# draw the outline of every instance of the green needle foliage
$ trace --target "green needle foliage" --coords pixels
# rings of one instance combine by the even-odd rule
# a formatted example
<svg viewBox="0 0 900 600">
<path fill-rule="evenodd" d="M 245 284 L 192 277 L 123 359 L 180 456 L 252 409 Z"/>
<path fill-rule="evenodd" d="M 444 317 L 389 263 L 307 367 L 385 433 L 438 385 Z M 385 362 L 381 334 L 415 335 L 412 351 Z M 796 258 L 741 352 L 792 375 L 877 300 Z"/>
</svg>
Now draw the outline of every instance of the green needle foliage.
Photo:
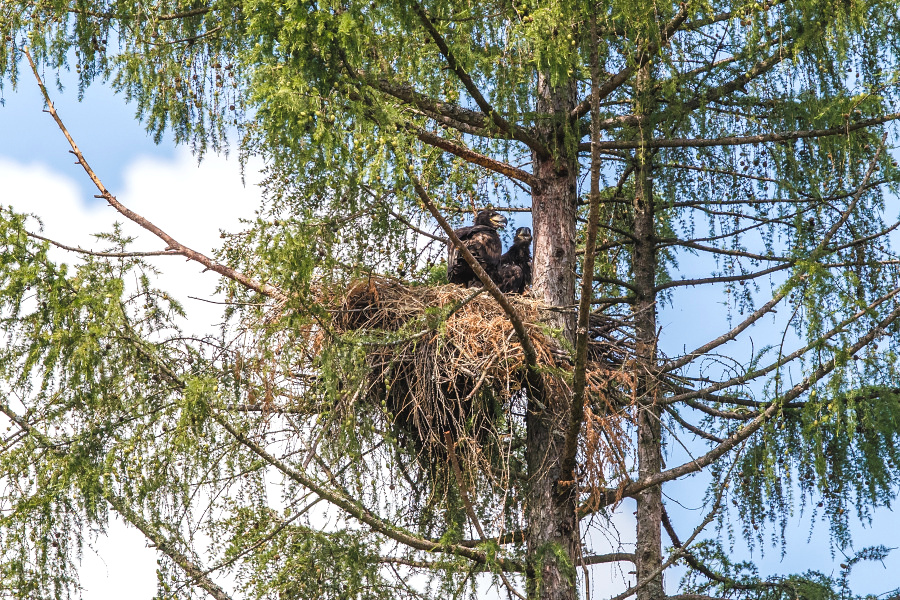
<svg viewBox="0 0 900 600">
<path fill-rule="evenodd" d="M 44 77 L 74 70 L 80 91 L 99 81 L 119 91 L 158 142 L 169 134 L 199 154 L 237 147 L 243 158 L 262 157 L 266 165 L 263 205 L 244 231 L 225 233 L 216 261 L 276 291 L 268 298 L 233 276 L 222 277 L 226 326 L 194 336 L 180 330 L 181 305 L 153 284 L 155 272 L 117 230 L 101 237 L 108 250 L 58 265 L 22 215 L 0 212 L 0 391 L 0 599 L 78 597 L 77 566 L 84 546 L 115 514 L 141 531 L 160 552 L 158 598 L 462 598 L 493 594 L 565 600 L 587 595 L 648 600 L 678 593 L 707 597 L 831 600 L 857 597 L 850 584 L 853 565 L 886 558 L 885 546 L 852 551 L 852 526 L 895 502 L 900 478 L 899 257 L 892 247 L 900 171 L 891 157 L 900 110 L 900 3 L 878 0 L 500 1 L 216 0 L 0 0 L 0 92 L 30 84 L 26 45 Z M 465 305 L 427 306 L 416 315 L 369 327 L 339 328 L 345 291 L 403 285 L 411 295 L 445 281 L 443 229 L 436 228 L 435 210 L 457 225 L 485 204 L 509 211 L 535 230 L 533 293 L 556 357 L 511 367 L 522 386 L 503 397 L 492 384 L 475 386 L 450 434 L 479 441 L 448 452 L 442 427 L 432 426 L 436 445 L 411 434 L 412 410 L 388 401 L 412 388 L 401 354 L 448 356 L 450 318 Z M 795 518 L 828 524 L 833 550 L 848 556 L 840 571 L 763 576 L 757 565 L 733 557 L 739 545 L 786 547 L 786 527 Z M 575 374 L 591 362 L 572 350 L 589 331 L 575 326 L 585 254 L 595 255 L 589 310 L 627 354 L 604 385 L 628 395 L 572 392 Z M 712 334 L 693 350 L 667 332 L 659 314 L 705 301 L 726 307 L 696 328 Z M 703 468 L 707 476 L 705 516 L 670 516 L 662 488 Z M 607 548 L 608 518 L 634 499 L 638 526 L 621 547 Z M 636 575 L 629 593 L 590 573 L 601 562 Z M 596 247 L 586 247 L 590 203 L 597 203 Z M 486 374 L 497 365 L 476 351 L 475 364 Z M 454 385 L 433 375 L 434 395 Z M 680 564 L 684 579 L 663 575 Z"/>
</svg>

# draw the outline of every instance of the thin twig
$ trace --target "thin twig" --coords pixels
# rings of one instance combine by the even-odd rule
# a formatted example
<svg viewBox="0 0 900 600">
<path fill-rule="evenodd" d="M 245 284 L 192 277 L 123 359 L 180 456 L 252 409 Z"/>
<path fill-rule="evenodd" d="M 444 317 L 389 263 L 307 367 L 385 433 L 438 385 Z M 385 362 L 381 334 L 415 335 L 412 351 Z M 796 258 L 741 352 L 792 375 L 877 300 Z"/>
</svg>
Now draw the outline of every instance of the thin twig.
<svg viewBox="0 0 900 600">
<path fill-rule="evenodd" d="M 455 452 L 453 440 L 450 431 L 445 431 L 444 436 L 445 444 L 447 448 L 453 471 L 459 487 L 463 502 L 469 517 L 478 533 L 481 539 L 485 539 L 486 536 L 469 497 L 468 490 Z M 502 570 L 497 571 L 504 584 L 511 593 L 522 600 L 527 600 L 512 585 L 508 580 Z"/>
<path fill-rule="evenodd" d="M 26 235 L 33 238 L 38 239 L 65 250 L 93 256 L 112 258 L 125 258 L 155 256 L 179 256 L 179 253 L 171 250 L 136 252 L 114 252 L 94 251 L 66 245 L 49 238 L 31 232 L 25 231 Z"/>
</svg>

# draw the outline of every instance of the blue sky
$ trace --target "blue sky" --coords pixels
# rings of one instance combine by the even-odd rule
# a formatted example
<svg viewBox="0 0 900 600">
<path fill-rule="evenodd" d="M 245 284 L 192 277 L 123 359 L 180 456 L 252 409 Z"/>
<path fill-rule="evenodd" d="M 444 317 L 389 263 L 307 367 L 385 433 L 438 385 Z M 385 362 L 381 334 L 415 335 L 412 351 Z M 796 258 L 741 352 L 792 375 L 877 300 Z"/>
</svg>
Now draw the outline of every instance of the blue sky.
<svg viewBox="0 0 900 600">
<path fill-rule="evenodd" d="M 151 156 L 162 159 L 172 159 L 177 151 L 169 139 L 157 146 L 144 132 L 142 125 L 136 121 L 134 108 L 112 93 L 108 87 L 97 85 L 87 88 L 82 103 L 77 100 L 77 87 L 73 84 L 61 93 L 51 87 L 50 92 L 55 105 L 67 127 L 95 170 L 101 174 L 110 190 L 121 189 L 126 166 L 140 156 Z M 52 118 L 43 111 L 42 97 L 30 72 L 22 71 L 19 88 L 14 91 L 6 83 L 3 95 L 4 106 L 0 107 L 0 155 L 22 163 L 40 162 L 58 173 L 72 177 L 90 199 L 94 192 L 68 152 L 69 148 Z"/>
<path fill-rule="evenodd" d="M 206 252 L 218 239 L 218 227 L 237 227 L 237 215 L 250 216 L 260 195 L 255 186 L 241 187 L 237 161 L 211 156 L 200 165 L 183 149 L 177 148 L 168 140 L 156 146 L 135 119 L 134 109 L 101 84 L 88 89 L 80 103 L 74 86 L 62 93 L 51 90 L 56 107 L 87 158 L 111 192 L 186 243 Z M 5 106 L 0 107 L 0 178 L 0 202 L 41 214 L 53 236 L 64 242 L 90 244 L 89 233 L 105 229 L 117 216 L 92 195 L 97 192 L 68 152 L 67 144 L 50 116 L 42 111 L 42 99 L 32 79 L 23 73 L 19 90 L 5 89 Z M 109 535 L 97 541 L 99 558 L 88 551 L 84 573 L 87 600 L 117 599 L 124 588 L 135 599 L 150 598 L 155 592 L 155 557 L 136 533 L 116 524 Z M 816 526 L 808 544 L 810 521 L 798 511 L 788 532 L 789 552 L 782 560 L 779 549 L 766 548 L 761 567 L 763 573 L 799 572 L 811 568 L 834 573 L 843 557 L 831 560 L 824 523 Z M 660 319 L 666 339 L 679 341 L 672 353 L 698 345 L 716 333 L 709 314 L 723 314 L 719 298 L 683 291 L 677 308 L 663 310 Z M 667 502 L 683 538 L 703 516 L 699 507 L 704 486 L 702 476 L 672 484 L 666 492 L 685 506 Z M 853 579 L 857 591 L 879 593 L 897 586 L 900 552 L 883 565 L 867 563 L 856 568 Z M 856 527 L 856 548 L 882 543 L 891 546 L 900 536 L 900 517 L 883 510 L 877 512 L 873 527 Z M 186 294 L 210 295 L 214 280 L 208 273 L 202 291 L 194 291 L 200 269 L 173 261 L 160 263 L 161 268 L 175 273 L 172 283 Z M 627 537 L 633 503 L 624 503 L 616 520 Z M 209 305 L 187 304 L 202 316 L 194 322 L 199 329 L 209 325 Z M 754 335 L 758 346 L 778 329 L 760 326 Z M 606 578 L 598 571 L 592 586 L 600 599 Z M 739 538 L 734 546 L 737 556 L 751 556 Z M 136 231 L 148 248 L 157 248 L 155 239 Z M 675 576 L 669 575 L 669 589 L 674 591 Z M 752 558 L 761 557 L 758 548 Z"/>
</svg>

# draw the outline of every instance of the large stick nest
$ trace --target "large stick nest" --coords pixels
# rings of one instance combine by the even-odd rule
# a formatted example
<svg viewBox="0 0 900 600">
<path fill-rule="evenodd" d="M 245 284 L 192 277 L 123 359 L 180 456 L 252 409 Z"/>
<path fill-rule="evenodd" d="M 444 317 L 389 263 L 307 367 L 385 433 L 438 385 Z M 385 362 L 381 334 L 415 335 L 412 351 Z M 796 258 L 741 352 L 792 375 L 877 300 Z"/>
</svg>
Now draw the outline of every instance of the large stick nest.
<svg viewBox="0 0 900 600">
<path fill-rule="evenodd" d="M 372 278 L 355 282 L 331 305 L 337 305 L 331 325 L 337 335 L 350 335 L 364 341 L 369 351 L 366 359 L 369 369 L 367 400 L 382 403 L 393 420 L 394 427 L 429 461 L 446 461 L 445 431 L 458 443 L 465 442 L 478 453 L 501 437 L 509 437 L 510 420 L 505 418 L 517 402 L 524 413 L 525 362 L 522 347 L 505 312 L 488 293 L 453 285 L 408 287 L 389 279 Z M 610 415 L 630 397 L 631 382 L 623 367 L 629 362 L 630 344 L 625 340 L 623 322 L 600 315 L 592 319 L 587 374 L 587 415 Z M 544 376 L 558 396 L 568 394 L 573 369 L 569 350 L 542 322 L 542 316 L 549 308 L 530 296 L 511 296 L 510 301 L 524 320 Z M 592 424 L 615 435 L 608 422 Z"/>
</svg>

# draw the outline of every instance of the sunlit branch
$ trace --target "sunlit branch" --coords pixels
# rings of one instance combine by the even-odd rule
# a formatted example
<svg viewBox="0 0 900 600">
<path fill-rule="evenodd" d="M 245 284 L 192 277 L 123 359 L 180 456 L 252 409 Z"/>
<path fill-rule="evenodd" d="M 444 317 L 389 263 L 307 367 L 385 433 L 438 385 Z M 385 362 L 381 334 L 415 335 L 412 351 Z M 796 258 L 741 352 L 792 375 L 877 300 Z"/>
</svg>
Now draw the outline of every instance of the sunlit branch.
<svg viewBox="0 0 900 600">
<path fill-rule="evenodd" d="M 711 393 L 737 385 L 741 385 L 771 372 L 805 355 L 811 350 L 842 333 L 847 331 L 848 326 L 871 314 L 877 308 L 900 294 L 900 288 L 896 288 L 838 324 L 832 329 L 791 353 L 783 356 L 768 365 L 724 381 L 715 383 L 702 389 L 682 393 L 663 400 L 667 403 L 675 403 L 702 397 L 705 393 Z"/>
<path fill-rule="evenodd" d="M 395 84 L 383 78 L 375 78 L 367 76 L 364 72 L 357 71 L 356 76 L 373 88 L 413 106 L 423 112 L 440 118 L 441 122 L 461 131 L 469 134 L 493 138 L 497 136 L 486 128 L 487 122 L 486 118 L 482 113 L 461 107 L 455 104 L 436 100 L 415 90 L 412 86 Z"/>
<path fill-rule="evenodd" d="M 181 254 L 173 250 L 138 252 L 113 252 L 95 251 L 84 249 L 80 247 L 74 247 L 66 245 L 49 238 L 30 232 L 25 233 L 30 237 L 47 242 L 52 245 L 71 252 L 93 256 L 112 258 L 147 257 L 148 256 L 180 256 Z"/>
<path fill-rule="evenodd" d="M 684 24 L 683 29 L 690 30 L 697 30 L 707 26 L 713 24 L 729 20 L 735 16 L 735 13 L 731 11 L 725 11 L 708 17 L 692 20 Z M 760 9 L 767 10 L 780 4 L 785 0 L 768 0 L 758 5 Z"/>
<path fill-rule="evenodd" d="M 784 285 L 772 298 L 751 314 L 743 321 L 729 331 L 679 358 L 666 363 L 660 368 L 660 372 L 670 372 L 688 364 L 698 357 L 703 356 L 718 347 L 733 340 L 741 333 L 769 312 L 788 295 L 788 288 Z"/>
<path fill-rule="evenodd" d="M 662 239 L 659 248 L 678 246 L 689 248 L 706 253 L 744 258 L 761 261 L 772 262 L 793 263 L 794 259 L 778 256 L 772 256 L 762 255 L 750 252 L 717 247 L 700 244 L 693 241 L 688 241 L 673 239 Z M 752 230 L 771 223 L 760 223 L 748 229 Z M 724 238 L 730 238 L 743 232 L 734 232 L 736 233 L 720 236 Z"/>
<path fill-rule="evenodd" d="M 459 543 L 460 545 L 473 548 L 485 543 L 504 545 L 518 543 L 522 543 L 525 541 L 525 537 L 524 531 L 510 531 L 498 537 L 469 540 L 464 540 Z"/>
<path fill-rule="evenodd" d="M 699 242 L 714 242 L 734 238 L 742 234 L 776 224 L 786 226 L 790 226 L 779 219 L 758 219 L 744 215 L 734 214 L 733 217 L 757 222 L 742 228 L 719 235 L 687 240 L 681 240 L 677 238 L 660 238 L 658 248 L 669 248 L 677 246 L 710 253 L 768 262 L 780 262 L 787 263 L 795 260 L 781 256 L 759 254 L 742 250 L 736 250 L 703 245 Z"/>
<path fill-rule="evenodd" d="M 148 42 L 152 45 L 168 45 L 182 43 L 192 44 L 197 41 L 211 36 L 225 29 L 225 26 L 217 26 L 200 34 L 172 40 L 167 40 L 159 42 Z"/>
<path fill-rule="evenodd" d="M 890 226 L 880 231 L 873 234 L 852 240 L 842 245 L 830 248 L 827 251 L 828 255 L 834 253 L 857 246 L 864 245 L 875 240 L 886 236 L 900 227 L 900 220 Z"/>
<path fill-rule="evenodd" d="M 285 295 L 274 286 L 256 281 L 237 270 L 214 261 L 205 255 L 195 251 L 180 243 L 157 226 L 140 215 L 124 206 L 107 189 L 89 165 L 56 111 L 27 46 L 23 51 L 30 64 L 50 113 L 72 148 L 72 152 L 77 158 L 79 163 L 101 193 L 97 197 L 104 199 L 121 214 L 166 242 L 168 250 L 201 264 L 209 270 L 216 272 L 246 287 L 266 296 L 281 300 L 287 299 Z"/>
<path fill-rule="evenodd" d="M 837 356 L 824 363 L 780 397 L 773 400 L 766 409 L 752 421 L 731 435 L 721 444 L 704 455 L 678 466 L 631 483 L 625 489 L 625 495 L 631 497 L 649 487 L 679 478 L 702 469 L 733 449 L 760 429 L 764 423 L 782 409 L 784 405 L 798 397 L 836 368 L 840 362 Z M 851 355 L 856 353 L 881 337 L 889 326 L 900 317 L 900 306 L 898 306 L 875 326 L 845 350 Z"/>
<path fill-rule="evenodd" d="M 775 217 L 763 216 L 732 210 L 716 209 L 699 204 L 690 208 L 713 217 L 725 217 L 736 221 L 749 221 L 756 224 L 742 230 L 728 230 L 724 233 L 703 238 L 693 238 L 688 241 L 695 242 L 715 241 L 732 237 L 737 233 L 751 230 L 759 225 L 780 225 L 784 227 L 795 227 L 794 218 L 815 209 L 816 205 L 808 205 L 793 212 Z M 803 206 L 802 200 L 798 205 Z"/>
<path fill-rule="evenodd" d="M 598 555 L 591 555 L 583 557 L 578 563 L 586 565 L 605 564 L 615 562 L 629 562 L 633 563 L 637 560 L 634 553 L 617 552 Z"/>
<path fill-rule="evenodd" d="M 455 155 L 469 163 L 477 165 L 519 181 L 533 187 L 536 182 L 534 177 L 529 173 L 505 163 L 473 151 L 467 147 L 453 140 L 447 139 L 432 133 L 421 127 L 410 124 L 405 126 L 410 130 L 423 142 Z"/>
<path fill-rule="evenodd" d="M 734 420 L 747 421 L 754 419 L 760 414 L 760 410 L 754 410 L 741 412 L 733 411 L 725 411 L 708 406 L 694 400 L 685 400 L 684 403 L 694 409 L 715 417 Z M 768 403 L 763 403 L 762 409 L 768 406 Z"/>
<path fill-rule="evenodd" d="M 433 541 L 415 535 L 393 524 L 384 521 L 354 500 L 340 492 L 327 489 L 312 478 L 271 454 L 234 427 L 222 416 L 215 412 L 211 415 L 220 425 L 242 445 L 288 477 L 340 509 L 348 515 L 365 524 L 386 537 L 414 549 L 435 552 L 443 552 L 458 555 L 482 564 L 487 562 L 487 558 L 483 552 L 457 545 Z M 521 569 L 507 559 L 496 558 L 498 565 L 507 570 L 515 571 Z"/>
<path fill-rule="evenodd" d="M 592 281 L 599 283 L 612 285 L 622 287 L 631 291 L 637 293 L 637 289 L 635 285 L 631 283 L 615 278 L 603 276 L 594 276 Z"/>
</svg>

